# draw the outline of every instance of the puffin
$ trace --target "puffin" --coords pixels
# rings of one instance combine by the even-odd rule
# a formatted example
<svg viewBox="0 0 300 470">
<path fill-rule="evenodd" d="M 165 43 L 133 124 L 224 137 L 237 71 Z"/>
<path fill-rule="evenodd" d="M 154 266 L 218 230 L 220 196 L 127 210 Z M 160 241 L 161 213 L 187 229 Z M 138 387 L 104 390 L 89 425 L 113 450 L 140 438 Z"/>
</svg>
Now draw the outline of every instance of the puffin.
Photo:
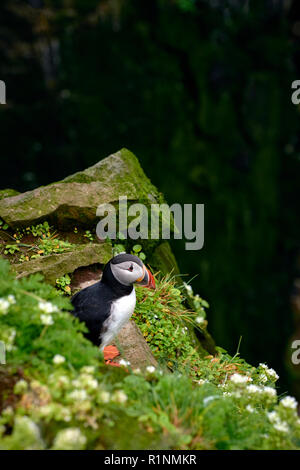
<svg viewBox="0 0 300 470">
<path fill-rule="evenodd" d="M 88 331 L 85 335 L 94 345 L 98 346 L 105 356 L 104 350 L 127 322 L 133 314 L 136 304 L 135 283 L 155 290 L 155 281 L 153 276 L 149 269 L 147 269 L 139 257 L 129 254 L 123 253 L 115 256 L 105 265 L 100 281 L 79 291 L 70 299 L 74 309 L 70 312 L 87 326 Z"/>
</svg>

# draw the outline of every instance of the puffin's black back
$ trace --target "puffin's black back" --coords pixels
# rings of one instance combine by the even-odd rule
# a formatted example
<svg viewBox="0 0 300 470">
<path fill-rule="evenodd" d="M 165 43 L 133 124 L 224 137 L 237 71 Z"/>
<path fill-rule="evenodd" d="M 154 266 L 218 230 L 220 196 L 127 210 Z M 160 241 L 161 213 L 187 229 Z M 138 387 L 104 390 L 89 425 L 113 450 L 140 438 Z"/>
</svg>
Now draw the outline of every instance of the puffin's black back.
<svg viewBox="0 0 300 470">
<path fill-rule="evenodd" d="M 85 323 L 89 331 L 85 336 L 98 347 L 101 343 L 101 333 L 103 324 L 110 314 L 112 302 L 126 295 L 128 295 L 132 292 L 133 286 L 126 286 L 119 283 L 114 277 L 109 264 L 108 262 L 104 269 L 101 281 L 83 289 L 74 295 L 71 300 L 75 310 L 71 313 Z"/>
</svg>

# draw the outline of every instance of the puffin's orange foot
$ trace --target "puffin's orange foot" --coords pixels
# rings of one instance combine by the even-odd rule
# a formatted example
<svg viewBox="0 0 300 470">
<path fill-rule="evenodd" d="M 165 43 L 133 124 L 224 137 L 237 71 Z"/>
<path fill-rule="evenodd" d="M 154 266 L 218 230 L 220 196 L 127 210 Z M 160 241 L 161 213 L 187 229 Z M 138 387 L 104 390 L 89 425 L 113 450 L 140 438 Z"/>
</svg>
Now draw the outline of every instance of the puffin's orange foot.
<svg viewBox="0 0 300 470">
<path fill-rule="evenodd" d="M 118 349 L 114 346 L 106 346 L 103 351 L 105 363 L 111 363 L 111 361 L 115 358 L 120 355 L 120 353 Z M 114 364 L 116 364 L 115 362 Z"/>
</svg>

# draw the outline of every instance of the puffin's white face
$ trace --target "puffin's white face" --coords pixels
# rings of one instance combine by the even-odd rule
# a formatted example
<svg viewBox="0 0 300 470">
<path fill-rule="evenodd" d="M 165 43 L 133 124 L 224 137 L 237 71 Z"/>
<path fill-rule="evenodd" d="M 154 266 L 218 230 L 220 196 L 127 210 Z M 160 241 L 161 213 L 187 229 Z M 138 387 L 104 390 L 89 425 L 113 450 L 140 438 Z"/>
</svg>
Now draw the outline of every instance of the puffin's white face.
<svg viewBox="0 0 300 470">
<path fill-rule="evenodd" d="M 113 275 L 116 280 L 120 283 L 126 286 L 129 286 L 135 283 L 137 283 L 143 286 L 155 289 L 155 281 L 153 276 L 151 272 L 147 269 L 143 263 L 137 256 L 128 254 L 120 254 L 111 259 L 109 263 Z"/>
<path fill-rule="evenodd" d="M 140 266 L 140 265 L 133 261 L 126 261 L 116 264 L 111 264 L 111 269 L 114 276 L 121 284 L 126 285 L 130 285 L 138 281 L 142 281 L 144 274 L 144 266 Z"/>
</svg>

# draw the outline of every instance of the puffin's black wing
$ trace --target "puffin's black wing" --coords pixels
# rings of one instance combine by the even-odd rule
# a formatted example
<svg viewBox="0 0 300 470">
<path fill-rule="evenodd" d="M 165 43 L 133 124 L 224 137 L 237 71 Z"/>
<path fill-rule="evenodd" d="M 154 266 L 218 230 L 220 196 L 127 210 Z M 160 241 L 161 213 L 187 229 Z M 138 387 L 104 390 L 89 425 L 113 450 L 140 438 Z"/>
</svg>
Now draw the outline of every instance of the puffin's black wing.
<svg viewBox="0 0 300 470">
<path fill-rule="evenodd" d="M 71 313 L 81 321 L 85 323 L 89 331 L 84 335 L 93 343 L 98 346 L 101 344 L 101 340 L 100 336 L 103 324 L 110 314 L 112 299 L 109 290 L 106 285 L 100 282 L 98 282 L 93 285 L 85 288 L 78 292 L 72 297 L 71 301 L 75 309 Z"/>
</svg>

